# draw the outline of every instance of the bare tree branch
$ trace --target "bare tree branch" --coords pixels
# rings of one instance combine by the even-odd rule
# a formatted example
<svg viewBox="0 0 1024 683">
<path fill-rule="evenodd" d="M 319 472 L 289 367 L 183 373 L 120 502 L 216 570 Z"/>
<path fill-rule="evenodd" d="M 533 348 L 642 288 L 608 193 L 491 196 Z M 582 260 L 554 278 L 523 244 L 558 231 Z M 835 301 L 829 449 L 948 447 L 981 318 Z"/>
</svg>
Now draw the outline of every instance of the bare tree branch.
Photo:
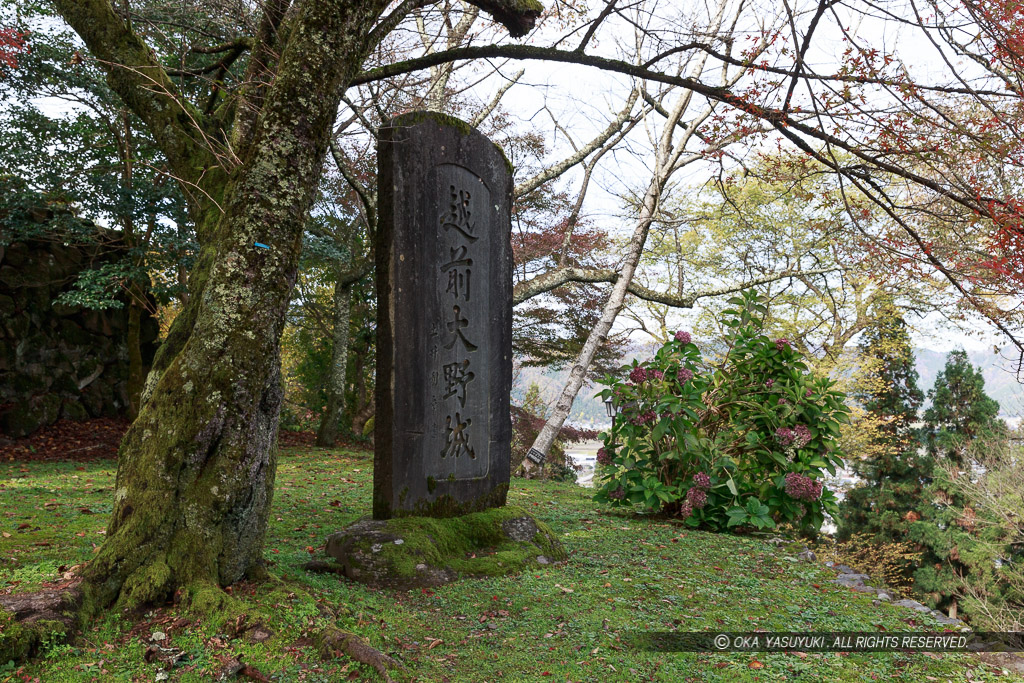
<svg viewBox="0 0 1024 683">
<path fill-rule="evenodd" d="M 471 123 L 471 127 L 477 127 L 494 111 L 501 99 L 522 77 L 525 73 L 525 69 L 520 69 L 514 76 L 497 91 L 495 95 L 484 108 L 476 115 Z"/>
<path fill-rule="evenodd" d="M 115 11 L 109 0 L 55 0 L 55 6 L 61 15 L 82 38 L 102 69 L 106 72 L 108 84 L 137 116 L 144 121 L 167 159 L 173 174 L 185 183 L 196 184 L 201 178 L 203 164 L 196 161 L 206 159 L 210 164 L 215 160 L 206 145 L 206 119 L 198 109 L 182 96 L 152 52 Z"/>
<path fill-rule="evenodd" d="M 751 287 L 790 278 L 801 278 L 846 270 L 846 268 L 834 267 L 830 268 L 799 270 L 789 270 L 754 278 L 740 284 L 728 285 L 683 295 L 659 292 L 643 286 L 633 281 L 627 287 L 627 291 L 638 298 L 676 308 L 688 309 L 693 307 L 700 299 L 713 297 L 742 291 Z M 513 305 L 517 305 L 565 284 L 574 282 L 587 283 L 616 282 L 621 274 L 611 269 L 593 269 L 570 267 L 565 267 L 549 271 L 517 285 L 513 289 Z"/>
<path fill-rule="evenodd" d="M 516 185 L 513 191 L 514 197 L 521 197 L 547 182 L 561 175 L 571 168 L 585 159 L 592 153 L 603 145 L 623 127 L 630 118 L 630 114 L 639 96 L 639 90 L 634 88 L 627 100 L 626 104 L 613 121 L 602 131 L 589 142 L 567 158 L 545 169 L 531 178 Z"/>
</svg>

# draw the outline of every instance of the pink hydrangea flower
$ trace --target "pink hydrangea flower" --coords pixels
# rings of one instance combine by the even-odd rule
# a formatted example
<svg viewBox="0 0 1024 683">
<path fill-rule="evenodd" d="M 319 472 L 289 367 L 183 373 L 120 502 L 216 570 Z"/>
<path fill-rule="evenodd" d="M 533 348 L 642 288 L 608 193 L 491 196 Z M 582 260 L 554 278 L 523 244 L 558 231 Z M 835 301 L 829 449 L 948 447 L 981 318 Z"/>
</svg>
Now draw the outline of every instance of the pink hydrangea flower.
<svg viewBox="0 0 1024 683">
<path fill-rule="evenodd" d="M 649 422 L 653 422 L 657 420 L 658 416 L 656 412 L 652 410 L 648 410 L 630 419 L 631 423 L 638 426 Z"/>
<path fill-rule="evenodd" d="M 709 476 L 703 472 L 699 472 L 694 475 L 693 479 L 695 486 L 702 489 L 707 490 L 709 489 L 711 484 Z"/>
<path fill-rule="evenodd" d="M 799 473 L 791 472 L 784 477 L 786 482 L 785 487 L 786 493 L 792 497 L 799 500 L 812 501 L 819 499 L 823 491 L 823 487 L 822 483 Z"/>
<path fill-rule="evenodd" d="M 647 372 L 642 366 L 638 366 L 633 368 L 629 374 L 629 379 L 636 384 L 640 384 L 646 381 L 647 377 Z"/>
<path fill-rule="evenodd" d="M 684 331 L 677 331 L 674 336 L 675 340 L 680 342 L 685 345 L 691 343 L 691 336 L 688 332 Z"/>
</svg>

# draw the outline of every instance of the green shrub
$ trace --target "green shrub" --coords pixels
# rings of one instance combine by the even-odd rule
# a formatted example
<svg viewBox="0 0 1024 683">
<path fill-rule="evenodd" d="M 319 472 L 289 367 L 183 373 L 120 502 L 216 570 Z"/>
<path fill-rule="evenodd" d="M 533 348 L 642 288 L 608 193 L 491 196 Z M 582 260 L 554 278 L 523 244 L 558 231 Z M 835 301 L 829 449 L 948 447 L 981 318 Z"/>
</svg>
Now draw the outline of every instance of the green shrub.
<svg viewBox="0 0 1024 683">
<path fill-rule="evenodd" d="M 844 398 L 829 379 L 812 376 L 801 354 L 785 339 L 771 340 L 762 333 L 762 320 L 767 310 L 755 293 L 749 292 L 729 301 L 735 308 L 723 311 L 727 351 L 718 362 L 706 363 L 687 332 L 678 332 L 647 363 L 623 366 L 624 378 L 606 377 L 602 398 L 612 397 L 620 410 L 598 456 L 598 475 L 602 481 L 595 500 L 617 506 L 637 506 L 645 511 L 678 515 L 689 524 L 718 530 L 736 527 L 770 528 L 787 522 L 804 533 L 817 533 L 826 513 L 835 514 L 837 498 L 821 483 L 826 470 L 832 474 L 843 463 L 837 440 L 841 424 L 849 421 Z"/>
<path fill-rule="evenodd" d="M 896 541 L 880 541 L 878 537 L 869 533 L 850 534 L 849 539 L 837 543 L 835 559 L 839 563 L 848 565 L 881 581 L 887 586 L 903 596 L 910 596 L 913 588 L 913 573 L 920 564 L 922 554 L 912 543 Z"/>
</svg>

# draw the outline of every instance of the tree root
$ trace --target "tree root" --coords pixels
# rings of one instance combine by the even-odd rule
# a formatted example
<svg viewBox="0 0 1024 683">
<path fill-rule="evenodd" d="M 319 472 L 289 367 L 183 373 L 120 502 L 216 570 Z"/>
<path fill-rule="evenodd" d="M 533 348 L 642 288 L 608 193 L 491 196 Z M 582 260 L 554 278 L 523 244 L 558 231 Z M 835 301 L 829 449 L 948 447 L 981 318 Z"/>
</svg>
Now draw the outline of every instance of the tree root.
<svg viewBox="0 0 1024 683">
<path fill-rule="evenodd" d="M 406 667 L 396 660 L 372 647 L 356 635 L 343 631 L 334 627 L 326 627 L 319 637 L 319 647 L 321 655 L 325 660 L 334 656 L 335 651 L 340 651 L 359 662 L 372 666 L 381 676 L 386 683 L 394 683 L 394 679 L 390 677 L 389 670 L 396 669 L 403 671 L 408 671 Z"/>
<path fill-rule="evenodd" d="M 79 623 L 82 592 L 77 586 L 66 589 L 41 591 L 25 594 L 0 596 L 0 661 L 20 661 L 35 654 L 42 644 L 65 638 L 76 629 Z"/>
<path fill-rule="evenodd" d="M 301 566 L 305 571 L 317 573 L 332 573 L 344 576 L 344 567 L 340 564 L 328 562 L 320 560 L 312 560 Z"/>
<path fill-rule="evenodd" d="M 88 617 L 84 613 L 86 603 L 81 586 L 76 585 L 69 588 L 16 595 L 0 595 L 0 661 L 21 661 L 37 654 L 42 646 L 64 639 L 73 634 Z M 389 672 L 396 670 L 409 671 L 403 664 L 373 647 L 356 635 L 328 625 L 316 637 L 320 655 L 325 659 L 332 658 L 338 652 L 344 653 L 356 661 L 373 667 L 386 683 L 395 683 Z M 176 596 L 184 602 L 183 607 L 200 614 L 216 613 L 228 623 L 234 622 L 237 637 L 243 630 L 244 614 L 232 615 L 242 606 L 230 594 L 213 585 L 201 583 L 179 589 Z M 239 664 L 239 668 L 230 673 L 234 675 L 244 675 L 256 680 L 268 680 L 256 669 Z M 338 618 L 336 613 L 325 609 L 327 618 Z M 306 593 L 296 586 L 296 593 Z"/>
</svg>

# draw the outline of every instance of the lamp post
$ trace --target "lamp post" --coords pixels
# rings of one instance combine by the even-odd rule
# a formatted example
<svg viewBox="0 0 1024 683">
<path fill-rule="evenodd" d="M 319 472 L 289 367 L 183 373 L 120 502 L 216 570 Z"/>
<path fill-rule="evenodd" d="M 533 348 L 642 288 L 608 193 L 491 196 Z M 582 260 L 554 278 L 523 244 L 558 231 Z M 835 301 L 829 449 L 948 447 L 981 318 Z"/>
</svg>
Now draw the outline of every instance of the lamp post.
<svg viewBox="0 0 1024 683">
<path fill-rule="evenodd" d="M 617 412 L 617 407 L 612 397 L 610 396 L 604 400 L 607 416 L 611 419 L 611 429 L 614 433 L 615 423 L 615 416 Z"/>
</svg>

